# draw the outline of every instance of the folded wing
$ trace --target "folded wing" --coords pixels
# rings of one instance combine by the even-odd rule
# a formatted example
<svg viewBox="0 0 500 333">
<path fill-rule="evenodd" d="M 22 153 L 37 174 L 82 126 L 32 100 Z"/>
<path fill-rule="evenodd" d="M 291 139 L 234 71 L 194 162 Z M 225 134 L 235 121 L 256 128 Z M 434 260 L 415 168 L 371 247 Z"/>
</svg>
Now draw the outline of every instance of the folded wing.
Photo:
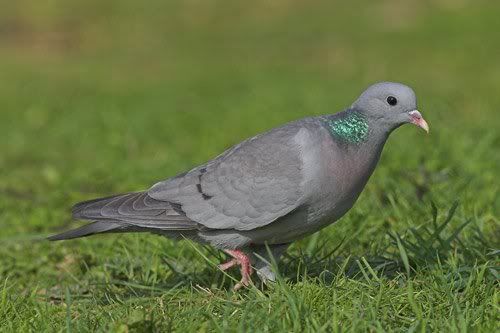
<svg viewBox="0 0 500 333">
<path fill-rule="evenodd" d="M 301 128 L 298 126 L 288 125 L 249 139 L 230 149 L 211 161 L 186 173 L 154 185 L 148 192 L 153 199 L 177 204 L 188 218 L 208 228 L 221 229 L 250 230 L 264 226 L 289 213 L 300 206 L 303 195 L 301 186 L 302 178 L 301 146 L 294 137 Z"/>
</svg>

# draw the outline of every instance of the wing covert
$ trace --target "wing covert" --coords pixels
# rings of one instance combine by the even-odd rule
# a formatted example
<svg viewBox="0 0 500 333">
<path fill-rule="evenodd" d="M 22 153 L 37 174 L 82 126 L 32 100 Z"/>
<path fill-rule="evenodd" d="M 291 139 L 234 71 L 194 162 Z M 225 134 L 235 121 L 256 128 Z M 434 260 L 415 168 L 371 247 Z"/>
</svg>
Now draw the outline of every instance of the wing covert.
<svg viewBox="0 0 500 333">
<path fill-rule="evenodd" d="M 289 124 L 249 139 L 229 149 L 211 161 L 186 173 L 156 184 L 147 192 L 152 198 L 172 202 L 180 205 L 188 218 L 209 228 L 223 229 L 250 230 L 264 226 L 289 213 L 300 206 L 303 195 L 302 186 L 303 180 L 302 172 L 301 145 L 294 137 L 301 128 L 297 125 Z"/>
</svg>

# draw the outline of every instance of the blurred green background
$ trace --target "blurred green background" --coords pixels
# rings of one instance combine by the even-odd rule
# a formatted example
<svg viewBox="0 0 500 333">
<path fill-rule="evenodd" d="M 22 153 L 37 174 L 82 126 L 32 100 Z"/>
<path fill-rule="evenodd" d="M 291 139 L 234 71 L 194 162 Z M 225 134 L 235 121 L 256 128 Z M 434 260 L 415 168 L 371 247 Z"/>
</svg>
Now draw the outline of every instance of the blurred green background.
<svg viewBox="0 0 500 333">
<path fill-rule="evenodd" d="M 455 319 L 461 328 L 489 331 L 496 326 L 494 313 L 498 308 L 498 284 L 478 280 L 486 289 L 463 299 L 453 293 L 416 300 L 423 312 L 407 305 L 410 300 L 389 299 L 386 307 L 379 304 L 362 317 L 358 309 L 372 300 L 347 303 L 337 299 L 324 300 L 325 309 L 313 302 L 283 320 L 280 314 L 293 310 L 291 296 L 307 301 L 313 291 L 326 296 L 339 287 L 317 281 L 318 273 L 264 294 L 232 295 L 229 281 L 199 254 L 199 250 L 216 263 L 223 256 L 209 250 L 146 235 L 110 235 L 69 242 L 50 243 L 41 239 L 45 236 L 80 224 L 71 221 L 69 207 L 78 201 L 119 192 L 140 190 L 209 159 L 240 140 L 280 124 L 301 117 L 338 112 L 349 105 L 371 83 L 387 80 L 402 82 L 414 88 L 419 99 L 419 108 L 431 126 L 430 136 L 408 125 L 391 135 L 378 168 L 354 209 L 338 224 L 300 242 L 290 249 L 291 258 L 322 256 L 341 243 L 337 256 L 382 256 L 390 243 L 389 232 L 407 233 L 408 228 L 428 225 L 432 219 L 431 201 L 443 217 L 455 201 L 460 201 L 449 228 L 471 221 L 444 257 L 456 262 L 441 271 L 445 276 L 467 266 L 473 271 L 483 264 L 498 264 L 500 196 L 498 177 L 500 169 L 500 2 L 454 0 L 424 1 L 221 1 L 50 1 L 2 1 L 0 15 L 0 268 L 0 325 L 7 330 L 145 330 L 314 330 L 342 328 L 356 330 L 394 330 L 414 327 L 449 330 Z M 421 289 L 414 296 L 432 294 L 426 281 L 428 265 L 414 267 Z M 345 277 L 346 292 L 359 297 L 356 277 Z M 389 277 L 385 284 L 402 297 L 415 291 L 397 287 Z M 406 315 L 391 317 L 391 304 L 397 304 Z M 472 254 L 460 255 L 463 248 L 475 248 Z M 488 274 L 495 277 L 495 268 L 488 266 Z M 266 309 L 282 309 L 271 316 Z M 451 305 L 438 311 L 439 303 Z M 288 278 L 296 275 L 291 268 Z"/>
</svg>

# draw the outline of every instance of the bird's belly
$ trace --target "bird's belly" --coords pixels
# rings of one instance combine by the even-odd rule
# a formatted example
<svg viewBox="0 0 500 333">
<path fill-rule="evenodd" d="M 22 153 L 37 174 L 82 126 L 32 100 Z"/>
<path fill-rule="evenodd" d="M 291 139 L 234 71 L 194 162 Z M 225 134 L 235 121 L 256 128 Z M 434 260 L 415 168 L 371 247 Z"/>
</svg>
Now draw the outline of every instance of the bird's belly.
<svg viewBox="0 0 500 333">
<path fill-rule="evenodd" d="M 332 215 L 331 212 L 324 210 L 313 210 L 309 207 L 304 207 L 263 227 L 245 232 L 245 236 L 251 239 L 253 244 L 282 244 L 289 243 L 307 236 L 319 230 L 336 221 L 339 217 Z M 344 210 L 347 211 L 348 207 Z"/>
<path fill-rule="evenodd" d="M 263 227 L 247 231 L 244 232 L 246 236 L 250 238 L 253 244 L 280 244 L 289 243 L 303 237 L 308 234 L 315 232 L 317 230 L 313 224 L 307 224 L 307 208 L 300 208 L 285 216 Z"/>
<path fill-rule="evenodd" d="M 291 213 L 263 227 L 249 231 L 245 235 L 251 239 L 254 244 L 282 244 L 292 242 L 309 235 L 333 223 L 339 219 L 351 209 L 362 191 L 370 175 L 361 175 L 355 182 L 347 183 L 341 183 L 332 178 L 331 182 L 325 182 L 321 185 L 323 188 L 320 195 L 312 197 L 309 201 L 310 203 Z"/>
</svg>

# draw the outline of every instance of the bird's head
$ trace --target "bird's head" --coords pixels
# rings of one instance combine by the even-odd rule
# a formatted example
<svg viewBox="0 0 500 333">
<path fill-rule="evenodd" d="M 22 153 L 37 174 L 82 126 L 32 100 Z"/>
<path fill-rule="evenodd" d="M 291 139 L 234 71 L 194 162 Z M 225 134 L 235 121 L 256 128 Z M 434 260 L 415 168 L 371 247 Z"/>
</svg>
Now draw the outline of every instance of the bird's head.
<svg viewBox="0 0 500 333">
<path fill-rule="evenodd" d="M 359 110 L 368 118 L 375 123 L 379 124 L 383 128 L 390 131 L 406 123 L 411 123 L 429 132 L 429 126 L 417 109 L 417 102 L 415 92 L 409 87 L 400 83 L 386 82 L 381 82 L 371 86 L 362 93 L 352 106 L 352 108 Z"/>
</svg>

